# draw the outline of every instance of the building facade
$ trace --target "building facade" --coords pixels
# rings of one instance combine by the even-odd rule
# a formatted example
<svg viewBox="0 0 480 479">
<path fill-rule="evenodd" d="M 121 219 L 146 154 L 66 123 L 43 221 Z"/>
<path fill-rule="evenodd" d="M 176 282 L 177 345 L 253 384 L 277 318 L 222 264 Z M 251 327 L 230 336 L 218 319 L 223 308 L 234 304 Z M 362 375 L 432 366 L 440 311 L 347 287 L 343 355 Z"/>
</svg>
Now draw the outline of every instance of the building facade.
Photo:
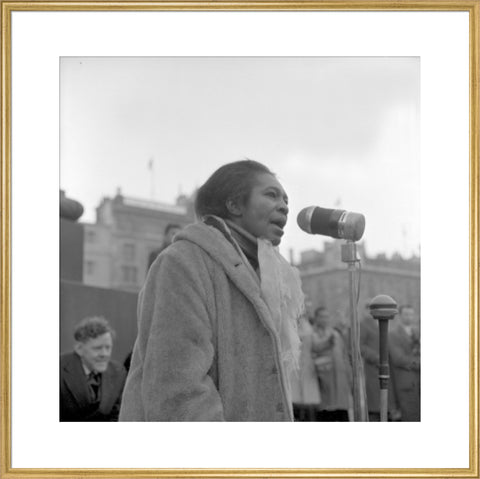
<svg viewBox="0 0 480 479">
<path fill-rule="evenodd" d="M 363 243 L 358 243 L 357 248 L 357 254 L 360 261 L 355 274 L 355 298 L 359 315 L 363 315 L 364 308 L 370 299 L 380 294 L 386 294 L 392 297 L 399 306 L 403 304 L 411 304 L 419 315 L 421 306 L 420 297 L 420 258 L 415 256 L 407 260 L 396 254 L 390 260 L 384 255 L 379 255 L 375 257 L 367 257 Z M 311 312 L 318 306 L 325 306 L 337 321 L 348 322 L 350 314 L 350 293 L 348 265 L 342 261 L 341 251 L 342 241 L 338 240 L 326 243 L 324 251 L 311 250 L 302 252 L 300 263 L 296 265 L 300 271 L 303 289 Z"/>
<path fill-rule="evenodd" d="M 88 285 L 137 292 L 142 286 L 147 272 L 149 255 L 161 246 L 167 225 L 176 224 L 182 227 L 194 221 L 193 204 L 191 200 L 184 196 L 179 197 L 176 204 L 166 204 L 123 196 L 119 191 L 114 198 L 104 197 L 96 210 L 96 223 L 84 223 L 84 249 L 83 282 Z"/>
</svg>

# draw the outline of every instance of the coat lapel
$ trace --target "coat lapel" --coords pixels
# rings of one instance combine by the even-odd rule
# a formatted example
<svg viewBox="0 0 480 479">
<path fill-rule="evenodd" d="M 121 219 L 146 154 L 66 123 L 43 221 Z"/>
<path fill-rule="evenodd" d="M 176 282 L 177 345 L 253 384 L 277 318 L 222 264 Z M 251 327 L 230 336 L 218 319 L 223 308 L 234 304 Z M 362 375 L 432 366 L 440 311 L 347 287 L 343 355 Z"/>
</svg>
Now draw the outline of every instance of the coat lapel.
<svg viewBox="0 0 480 479">
<path fill-rule="evenodd" d="M 232 245 L 232 250 L 235 254 L 237 258 L 231 258 L 232 260 L 228 266 L 224 265 L 227 274 L 231 280 L 242 293 L 251 303 L 254 307 L 262 322 L 276 335 L 276 327 L 272 317 L 271 312 L 261 294 L 258 278 L 254 278 L 247 264 L 243 261 L 234 250 Z"/>
<path fill-rule="evenodd" d="M 259 278 L 253 270 L 247 260 L 242 258 L 241 254 L 235 247 L 230 240 L 225 241 L 225 234 L 231 236 L 228 231 L 220 231 L 216 226 L 209 226 L 202 223 L 197 223 L 193 227 L 204 229 L 208 235 L 196 235 L 197 243 L 207 252 L 211 255 L 214 260 L 221 263 L 227 275 L 235 285 L 245 296 L 252 304 L 264 325 L 276 336 L 276 327 L 268 307 L 261 295 Z M 215 254 L 212 254 L 212 245 L 215 245 Z"/>
<path fill-rule="evenodd" d="M 64 366 L 64 380 L 67 387 L 71 392 L 75 400 L 80 408 L 85 407 L 89 404 L 89 393 L 88 386 L 84 370 L 83 370 L 80 359 L 77 354 L 73 353 L 69 361 Z"/>
</svg>

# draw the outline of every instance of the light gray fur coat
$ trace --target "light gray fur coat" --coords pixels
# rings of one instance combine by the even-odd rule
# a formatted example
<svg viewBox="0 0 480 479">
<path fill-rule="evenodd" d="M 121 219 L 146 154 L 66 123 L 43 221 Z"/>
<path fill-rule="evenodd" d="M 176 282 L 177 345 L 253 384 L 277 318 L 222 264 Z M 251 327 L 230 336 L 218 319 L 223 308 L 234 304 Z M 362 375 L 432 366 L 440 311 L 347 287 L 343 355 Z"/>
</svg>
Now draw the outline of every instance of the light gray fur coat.
<svg viewBox="0 0 480 479">
<path fill-rule="evenodd" d="M 197 223 L 187 227 L 176 236 L 174 243 L 161 254 L 153 264 L 139 297 L 138 320 L 138 336 L 135 344 L 130 370 L 124 391 L 120 414 L 120 421 L 293 421 L 291 406 L 288 400 L 286 377 L 281 365 L 279 340 L 269 309 L 261 296 L 259 280 L 253 275 L 249 265 L 245 263 L 234 245 L 215 227 Z"/>
</svg>

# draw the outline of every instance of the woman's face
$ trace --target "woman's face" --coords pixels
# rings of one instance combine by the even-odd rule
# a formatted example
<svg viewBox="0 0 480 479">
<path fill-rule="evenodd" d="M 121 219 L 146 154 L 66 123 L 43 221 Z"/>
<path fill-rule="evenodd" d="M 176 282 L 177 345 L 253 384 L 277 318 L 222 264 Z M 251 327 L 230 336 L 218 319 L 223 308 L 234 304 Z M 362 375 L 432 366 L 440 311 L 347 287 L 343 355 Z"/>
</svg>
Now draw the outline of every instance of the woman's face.
<svg viewBox="0 0 480 479">
<path fill-rule="evenodd" d="M 270 240 L 274 246 L 279 244 L 284 233 L 283 229 L 287 221 L 288 209 L 288 198 L 283 188 L 276 178 L 272 175 L 267 173 L 261 173 L 256 176 L 256 180 L 249 197 L 244 205 L 238 205 L 239 213 L 232 220 L 254 236 Z"/>
</svg>

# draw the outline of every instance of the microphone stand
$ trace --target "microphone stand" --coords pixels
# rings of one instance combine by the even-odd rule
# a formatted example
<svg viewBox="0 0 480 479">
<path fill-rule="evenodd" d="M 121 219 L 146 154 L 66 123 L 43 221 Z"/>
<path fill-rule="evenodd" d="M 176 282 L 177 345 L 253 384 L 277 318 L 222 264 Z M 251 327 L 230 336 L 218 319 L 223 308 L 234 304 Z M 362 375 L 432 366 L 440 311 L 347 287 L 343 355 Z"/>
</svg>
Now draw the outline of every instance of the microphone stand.
<svg viewBox="0 0 480 479">
<path fill-rule="evenodd" d="M 388 345 L 388 322 L 394 318 L 398 311 L 397 304 L 390 296 L 384 295 L 379 295 L 371 300 L 369 307 L 370 313 L 374 319 L 378 320 L 379 326 L 379 369 L 380 397 L 380 421 L 385 423 L 388 419 L 388 386 L 390 375 L 389 368 Z"/>
<path fill-rule="evenodd" d="M 357 303 L 355 283 L 355 277 L 358 270 L 359 259 L 357 255 L 357 248 L 355 242 L 348 240 L 346 243 L 341 245 L 341 260 L 348 265 L 349 285 L 349 299 L 350 321 L 351 326 L 350 333 L 351 356 L 353 377 L 353 417 L 355 422 L 368 421 L 366 402 L 365 381 L 363 367 L 363 362 L 360 351 L 360 328 L 358 319 L 356 303 Z"/>
</svg>

